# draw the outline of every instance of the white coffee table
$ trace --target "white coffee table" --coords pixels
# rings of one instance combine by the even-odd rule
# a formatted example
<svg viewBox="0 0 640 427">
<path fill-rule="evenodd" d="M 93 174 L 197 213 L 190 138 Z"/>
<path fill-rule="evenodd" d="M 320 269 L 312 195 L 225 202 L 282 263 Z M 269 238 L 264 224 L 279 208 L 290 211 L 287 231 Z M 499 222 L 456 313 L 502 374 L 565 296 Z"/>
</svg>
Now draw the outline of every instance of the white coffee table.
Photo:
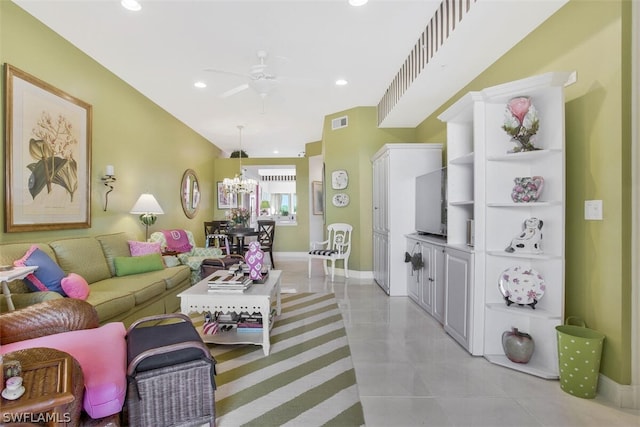
<svg viewBox="0 0 640 427">
<path fill-rule="evenodd" d="M 281 270 L 270 270 L 268 280 L 263 284 L 254 284 L 246 291 L 240 293 L 234 292 L 208 292 L 208 277 L 197 283 L 189 289 L 178 294 L 181 299 L 181 313 L 188 315 L 194 312 L 199 313 L 220 311 L 224 313 L 231 312 L 239 313 L 245 311 L 250 313 L 259 312 L 262 316 L 263 324 L 262 331 L 256 332 L 238 332 L 235 328 L 229 331 L 220 331 L 214 335 L 207 335 L 200 333 L 204 342 L 219 344 L 249 344 L 262 345 L 264 354 L 268 356 L 270 349 L 270 332 L 274 322 L 270 317 L 272 301 L 276 302 L 276 315 L 281 315 Z M 224 272 L 218 271 L 210 276 L 219 275 Z"/>
</svg>

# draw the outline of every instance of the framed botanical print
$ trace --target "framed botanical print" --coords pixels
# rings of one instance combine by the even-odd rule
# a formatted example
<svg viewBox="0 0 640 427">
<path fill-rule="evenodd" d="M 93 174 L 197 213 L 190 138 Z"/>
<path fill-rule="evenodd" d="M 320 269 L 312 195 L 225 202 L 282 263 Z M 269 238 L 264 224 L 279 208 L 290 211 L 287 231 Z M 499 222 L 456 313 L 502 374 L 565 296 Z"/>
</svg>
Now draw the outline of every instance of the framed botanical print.
<svg viewBox="0 0 640 427">
<path fill-rule="evenodd" d="M 5 111 L 6 115 L 5 156 L 6 183 L 5 200 L 5 232 L 22 232 L 27 231 L 90 228 L 92 106 L 85 102 L 33 76 L 5 63 Z"/>
</svg>

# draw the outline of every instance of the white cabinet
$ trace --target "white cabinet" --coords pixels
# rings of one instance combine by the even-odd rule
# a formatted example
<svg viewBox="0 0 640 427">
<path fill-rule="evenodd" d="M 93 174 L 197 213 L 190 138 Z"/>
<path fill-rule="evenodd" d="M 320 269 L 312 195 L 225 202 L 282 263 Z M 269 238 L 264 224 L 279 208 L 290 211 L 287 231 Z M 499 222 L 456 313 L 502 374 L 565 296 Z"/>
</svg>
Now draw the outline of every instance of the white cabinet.
<svg viewBox="0 0 640 427">
<path fill-rule="evenodd" d="M 442 164 L 442 144 L 404 143 L 385 144 L 372 158 L 373 170 L 373 261 L 374 279 L 389 296 L 407 296 L 406 266 L 404 264 L 405 242 L 405 235 L 415 231 L 415 177 L 440 168 Z"/>
<path fill-rule="evenodd" d="M 473 283 L 469 312 L 473 317 L 482 312 L 482 322 L 471 322 L 475 328 L 467 334 L 470 340 L 482 340 L 481 353 L 491 362 L 545 378 L 558 378 L 558 368 L 555 326 L 562 323 L 564 311 L 565 166 L 564 113 L 564 86 L 576 77 L 570 73 L 548 73 L 467 94 L 441 115 L 440 119 L 447 122 L 449 181 L 449 246 L 459 249 L 466 244 L 467 219 L 474 219 L 475 229 Z M 513 153 L 514 144 L 503 129 L 506 105 L 515 97 L 529 97 L 537 112 L 539 126 L 534 143 L 539 150 Z M 533 336 L 535 343 L 535 352 L 528 364 L 513 363 L 504 355 L 500 335 L 513 327 Z M 505 251 L 513 239 L 523 232 L 523 224 L 529 217 L 543 220 L 543 253 Z M 514 202 L 511 197 L 515 177 L 543 176 L 545 188 L 536 202 Z M 526 294 L 528 286 L 544 289 L 544 295 L 537 299 L 535 305 L 522 305 L 505 301 L 505 290 L 500 288 L 499 281 L 515 286 L 514 278 L 526 284 L 512 292 Z M 449 268 L 458 262 L 451 258 Z"/>
<path fill-rule="evenodd" d="M 445 249 L 445 243 L 444 239 L 424 237 L 414 234 L 407 237 L 407 252 L 413 256 L 417 254 L 421 262 L 422 268 L 415 270 L 411 262 L 407 263 L 407 280 L 408 296 L 442 324 L 445 320 L 445 259 L 444 255 Z"/>
<path fill-rule="evenodd" d="M 472 302 L 474 298 L 474 253 L 469 249 L 457 249 L 447 245 L 445 252 L 445 285 L 446 293 L 444 330 L 450 335 L 462 346 L 473 355 L 482 355 L 482 340 L 474 333 L 477 323 L 474 319 L 475 312 Z M 483 316 L 477 316 L 481 321 Z"/>
</svg>

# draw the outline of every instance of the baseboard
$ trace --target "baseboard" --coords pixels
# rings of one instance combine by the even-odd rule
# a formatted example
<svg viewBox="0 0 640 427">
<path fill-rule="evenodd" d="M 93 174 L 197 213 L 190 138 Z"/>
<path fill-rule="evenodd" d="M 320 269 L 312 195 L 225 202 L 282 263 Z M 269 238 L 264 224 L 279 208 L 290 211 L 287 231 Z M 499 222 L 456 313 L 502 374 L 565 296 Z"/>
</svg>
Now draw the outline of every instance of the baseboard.
<svg viewBox="0 0 640 427">
<path fill-rule="evenodd" d="M 274 258 L 297 259 L 307 259 L 308 253 L 306 252 L 274 252 Z M 373 280 L 373 271 L 363 271 L 353 270 L 349 269 L 349 277 L 357 279 L 369 279 Z M 335 272 L 335 276 L 344 276 L 344 269 L 336 267 Z"/>
<path fill-rule="evenodd" d="M 306 259 L 309 253 L 305 252 L 274 252 L 274 258 L 279 257 L 293 259 Z"/>
<path fill-rule="evenodd" d="M 622 385 L 601 374 L 600 374 L 598 382 L 598 394 L 618 407 L 632 409 L 640 409 L 640 385 Z"/>
</svg>

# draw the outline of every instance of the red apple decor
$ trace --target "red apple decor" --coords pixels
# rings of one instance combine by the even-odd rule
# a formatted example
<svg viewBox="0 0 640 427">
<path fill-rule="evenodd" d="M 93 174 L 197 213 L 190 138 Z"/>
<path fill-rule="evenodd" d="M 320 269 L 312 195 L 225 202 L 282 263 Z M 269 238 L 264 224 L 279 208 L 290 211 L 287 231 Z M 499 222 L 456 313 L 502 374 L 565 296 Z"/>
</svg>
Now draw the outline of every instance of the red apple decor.
<svg viewBox="0 0 640 427">
<path fill-rule="evenodd" d="M 502 345 L 505 353 L 509 360 L 516 363 L 528 363 L 533 353 L 535 345 L 533 339 L 529 334 L 518 331 L 514 326 L 511 331 L 505 331 L 502 335 Z"/>
</svg>

